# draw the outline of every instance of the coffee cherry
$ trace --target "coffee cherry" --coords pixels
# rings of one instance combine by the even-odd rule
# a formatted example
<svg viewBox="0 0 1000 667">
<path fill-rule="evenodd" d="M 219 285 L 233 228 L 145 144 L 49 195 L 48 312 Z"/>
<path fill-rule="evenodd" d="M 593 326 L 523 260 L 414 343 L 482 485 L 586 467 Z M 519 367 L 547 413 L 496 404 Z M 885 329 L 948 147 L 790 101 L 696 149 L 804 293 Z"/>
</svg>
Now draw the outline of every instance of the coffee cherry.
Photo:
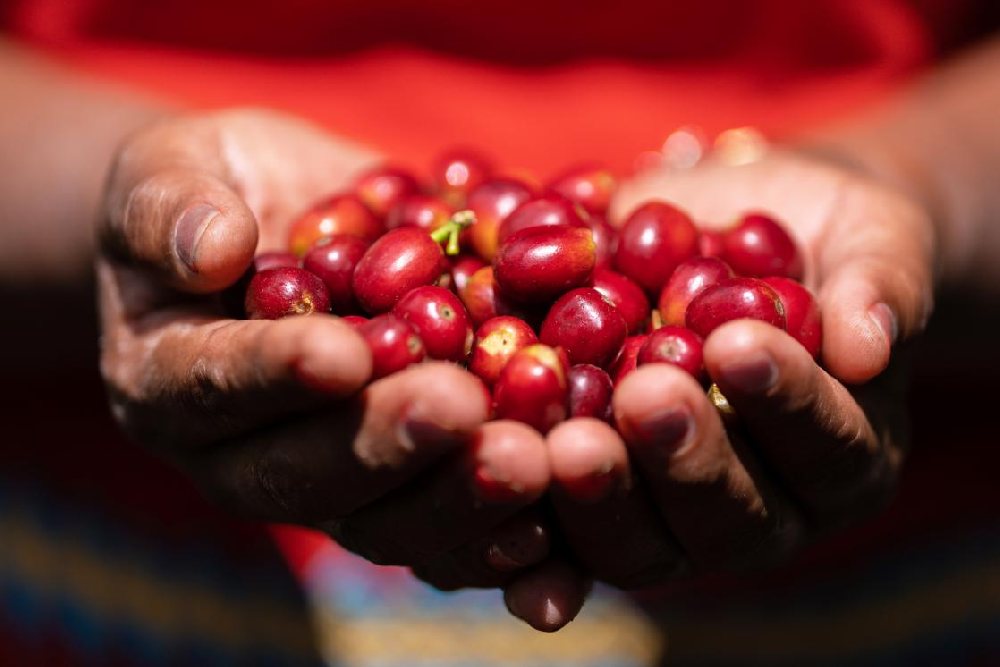
<svg viewBox="0 0 1000 667">
<path fill-rule="evenodd" d="M 431 178 L 436 194 L 456 208 L 461 208 L 465 206 L 467 195 L 490 177 L 493 168 L 489 160 L 477 152 L 467 149 L 452 149 L 439 157 L 433 164 L 431 170 Z"/>
<path fill-rule="evenodd" d="M 763 277 L 778 276 L 801 280 L 803 275 L 803 265 L 801 256 L 793 239 L 781 225 L 771 217 L 764 214 L 752 213 L 747 215 L 734 227 L 726 232 L 723 239 L 724 245 L 722 256 L 737 274 L 749 277 Z"/>
<path fill-rule="evenodd" d="M 648 335 L 630 336 L 625 340 L 617 358 L 612 363 L 609 368 L 609 374 L 612 379 L 614 385 L 616 388 L 624 377 L 636 369 L 638 356 L 641 349 L 648 339 Z"/>
<path fill-rule="evenodd" d="M 464 233 L 468 246 L 487 262 L 492 261 L 499 243 L 499 229 L 504 220 L 519 206 L 530 199 L 534 190 L 527 184 L 515 178 L 496 178 L 483 183 L 469 193 L 466 207 L 474 213 L 477 222 Z"/>
<path fill-rule="evenodd" d="M 508 362 L 501 372 L 494 386 L 493 396 L 496 418 L 519 421 L 529 425 L 544 434 L 566 418 L 568 391 L 567 379 L 568 367 L 555 349 L 544 345 L 531 345 L 517 352 Z"/>
<path fill-rule="evenodd" d="M 418 193 L 421 189 L 418 181 L 414 175 L 404 169 L 387 165 L 383 165 L 369 170 L 362 174 L 355 183 L 354 192 L 365 205 L 378 216 L 384 218 L 397 203 L 404 198 Z"/>
<path fill-rule="evenodd" d="M 712 331 L 728 321 L 740 319 L 753 319 L 763 321 L 783 330 L 786 328 L 786 316 L 778 294 L 771 286 L 759 279 L 751 278 L 732 278 L 704 290 L 689 303 L 686 314 L 686 322 L 688 327 L 703 338 L 707 338 Z"/>
<path fill-rule="evenodd" d="M 707 288 L 734 277 L 727 263 L 715 258 L 697 257 L 685 261 L 678 266 L 661 292 L 658 306 L 664 324 L 685 327 L 687 306 L 695 297 Z"/>
<path fill-rule="evenodd" d="M 383 314 L 357 325 L 357 330 L 369 346 L 372 356 L 372 379 L 376 380 L 388 376 L 424 359 L 425 353 L 424 345 L 420 337 L 409 323 L 392 314 Z"/>
<path fill-rule="evenodd" d="M 627 326 L 624 318 L 613 304 L 593 288 L 579 288 L 566 293 L 554 304 L 542 325 L 539 339 L 546 345 L 565 348 L 571 364 L 587 363 L 605 368 L 617 355 L 627 335 Z"/>
<path fill-rule="evenodd" d="M 593 234 L 595 246 L 595 270 L 612 269 L 618 241 L 617 231 L 609 224 L 604 216 L 597 214 L 591 214 L 588 221 L 588 225 Z"/>
<path fill-rule="evenodd" d="M 469 255 L 460 255 L 451 259 L 451 268 L 449 274 L 448 284 L 439 283 L 440 286 L 446 286 L 458 295 L 465 288 L 469 280 L 474 273 L 488 265 L 477 256 Z"/>
<path fill-rule="evenodd" d="M 615 261 L 616 270 L 633 280 L 651 295 L 657 296 L 679 264 L 697 254 L 697 231 L 691 219 L 682 211 L 664 202 L 649 202 L 635 210 L 628 218 L 619 233 Z"/>
<path fill-rule="evenodd" d="M 594 214 L 606 214 L 616 186 L 616 180 L 609 170 L 597 165 L 584 165 L 575 167 L 565 172 L 551 182 L 548 189 L 553 191 L 580 205 L 588 212 Z"/>
<path fill-rule="evenodd" d="M 595 270 L 592 283 L 594 288 L 613 304 L 625 319 L 630 336 L 642 330 L 650 313 L 650 304 L 643 290 L 635 283 L 621 274 L 608 270 Z"/>
<path fill-rule="evenodd" d="M 665 363 L 675 365 L 686 371 L 699 382 L 703 380 L 705 375 L 703 360 L 703 340 L 691 330 L 676 326 L 665 326 L 651 333 L 648 339 L 640 350 L 637 359 L 638 366 L 650 363 Z"/>
<path fill-rule="evenodd" d="M 588 364 L 579 364 L 571 367 L 568 376 L 568 414 L 569 418 L 580 417 L 593 417 L 610 423 L 612 416 L 612 405 L 613 383 L 608 373 L 594 365 Z"/>
<path fill-rule="evenodd" d="M 525 303 L 550 302 L 571 289 L 585 284 L 591 277 L 595 260 L 595 248 L 591 230 L 562 226 L 543 226 L 524 229 L 512 235 L 502 242 L 494 261 L 494 277 L 502 294 L 515 301 Z"/>
<path fill-rule="evenodd" d="M 352 326 L 356 328 L 365 323 L 370 321 L 369 319 L 363 316 L 357 315 L 349 315 L 341 317 L 341 321 Z"/>
<path fill-rule="evenodd" d="M 246 318 L 245 299 L 249 285 L 254 276 L 260 271 L 277 268 L 299 268 L 300 264 L 298 257 L 290 253 L 282 252 L 263 252 L 256 255 L 247 269 L 237 282 L 224 290 L 219 297 L 226 314 L 233 318 Z"/>
<path fill-rule="evenodd" d="M 551 193 L 533 198 L 517 207 L 501 224 L 498 231 L 498 242 L 502 244 L 510 236 L 524 229 L 545 226 L 564 226 L 584 228 L 589 228 L 587 214 L 582 208 L 558 194 Z"/>
<path fill-rule="evenodd" d="M 370 246 L 356 266 L 353 281 L 355 295 L 362 307 L 369 313 L 376 314 L 391 310 L 403 295 L 415 288 L 433 284 L 448 267 L 442 248 L 424 231 L 410 226 L 389 231 Z"/>
<path fill-rule="evenodd" d="M 290 251 L 301 258 L 320 238 L 341 235 L 357 236 L 369 242 L 374 241 L 384 230 L 383 224 L 365 205 L 355 194 L 345 194 L 332 197 L 312 207 L 291 224 L 288 235 L 288 243 Z"/>
<path fill-rule="evenodd" d="M 776 291 L 781 301 L 786 317 L 788 333 L 800 343 L 813 357 L 818 359 L 822 348 L 822 331 L 821 312 L 811 293 L 803 286 L 792 279 L 779 277 L 770 277 L 762 279 Z"/>
<path fill-rule="evenodd" d="M 724 253 L 724 233 L 716 231 L 704 229 L 699 232 L 698 244 L 700 256 L 721 258 Z"/>
<path fill-rule="evenodd" d="M 523 348 L 538 343 L 538 339 L 528 324 L 522 320 L 508 315 L 490 319 L 483 323 L 476 332 L 469 366 L 469 370 L 490 386 L 494 384 L 511 357 Z"/>
<path fill-rule="evenodd" d="M 420 336 L 423 341 L 428 356 L 433 359 L 460 362 L 467 358 L 472 344 L 473 332 L 471 322 L 462 304 L 456 296 L 448 290 L 437 286 L 423 286 L 411 290 L 402 297 L 393 309 L 393 314 L 409 322 Z"/>
<path fill-rule="evenodd" d="M 459 295 L 469 314 L 475 326 L 479 326 L 498 315 L 495 303 L 496 298 L 492 267 L 485 267 L 476 271 L 469 279 L 464 289 L 460 290 Z"/>
<path fill-rule="evenodd" d="M 304 269 L 284 267 L 260 271 L 253 278 L 248 287 L 245 299 L 245 310 L 249 319 L 278 319 L 288 316 L 328 312 L 330 307 L 329 294 L 321 279 Z"/>
<path fill-rule="evenodd" d="M 367 250 L 368 244 L 360 238 L 349 236 L 337 236 L 321 239 L 307 252 L 303 259 L 303 267 L 321 278 L 329 291 L 332 312 L 339 315 L 361 314 L 362 310 L 354 295 L 353 286 L 353 275 L 356 266 Z"/>
<path fill-rule="evenodd" d="M 391 229 L 403 227 L 415 227 L 429 232 L 438 229 L 447 223 L 455 211 L 452 207 L 437 197 L 420 194 L 415 194 L 404 197 L 391 208 L 386 217 L 386 228 Z"/>
</svg>

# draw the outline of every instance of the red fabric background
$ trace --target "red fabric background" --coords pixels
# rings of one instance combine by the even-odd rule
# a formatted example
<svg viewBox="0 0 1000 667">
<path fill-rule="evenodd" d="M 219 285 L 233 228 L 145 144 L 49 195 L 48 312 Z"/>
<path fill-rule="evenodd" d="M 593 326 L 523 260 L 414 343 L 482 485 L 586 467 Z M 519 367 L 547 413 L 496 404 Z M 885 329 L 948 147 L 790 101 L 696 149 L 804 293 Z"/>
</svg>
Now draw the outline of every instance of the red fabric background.
<svg viewBox="0 0 1000 667">
<path fill-rule="evenodd" d="M 931 0 L 833 0 L 806 2 L 786 0 L 672 2 L 569 0 L 534 3 L 525 0 L 334 2 L 319 0 L 256 2 L 177 0 L 164 4 L 121 0 L 0 0 L 0 25 L 84 70 L 197 107 L 264 105 L 293 111 L 404 160 L 423 162 L 429 153 L 456 142 L 488 146 L 504 164 L 546 172 L 577 158 L 600 158 L 620 170 L 628 169 L 639 151 L 656 149 L 675 126 L 696 123 L 711 133 L 730 126 L 753 124 L 776 136 L 815 124 L 860 106 L 932 59 L 935 52 L 967 30 L 974 3 Z"/>
</svg>

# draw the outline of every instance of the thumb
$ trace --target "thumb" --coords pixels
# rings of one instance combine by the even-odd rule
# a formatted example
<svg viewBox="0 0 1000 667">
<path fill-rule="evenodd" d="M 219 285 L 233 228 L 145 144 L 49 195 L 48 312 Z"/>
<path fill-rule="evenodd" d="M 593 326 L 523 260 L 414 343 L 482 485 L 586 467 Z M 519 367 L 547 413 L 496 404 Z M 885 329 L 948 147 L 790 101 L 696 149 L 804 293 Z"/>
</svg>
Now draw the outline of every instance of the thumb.
<svg viewBox="0 0 1000 667">
<path fill-rule="evenodd" d="M 895 345 L 914 337 L 923 330 L 933 307 L 933 271 L 934 241 L 928 218 L 918 211 L 897 201 L 883 202 L 875 198 L 866 210 L 867 215 L 845 223 L 836 233 L 836 240 L 823 245 L 819 254 L 821 286 L 818 296 L 824 322 L 823 361 L 834 376 L 849 384 L 866 382 L 886 369 Z"/>
<path fill-rule="evenodd" d="M 139 135 L 123 148 L 119 155 L 109 183 L 100 234 L 101 247 L 118 261 L 148 269 L 164 282 L 183 291 L 205 293 L 219 290 L 235 282 L 250 264 L 257 244 L 258 230 L 254 215 L 242 198 L 225 179 L 225 169 L 221 156 L 210 147 L 218 146 L 218 141 L 206 141 L 204 128 L 184 122 L 158 126 Z"/>
</svg>

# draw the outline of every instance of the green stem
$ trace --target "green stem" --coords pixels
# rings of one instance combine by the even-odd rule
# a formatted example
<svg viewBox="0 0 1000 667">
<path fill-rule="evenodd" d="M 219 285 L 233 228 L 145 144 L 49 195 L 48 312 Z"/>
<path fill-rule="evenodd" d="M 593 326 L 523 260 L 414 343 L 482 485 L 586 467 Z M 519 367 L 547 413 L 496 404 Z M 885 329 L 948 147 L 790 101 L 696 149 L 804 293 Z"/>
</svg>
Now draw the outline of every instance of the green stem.
<svg viewBox="0 0 1000 667">
<path fill-rule="evenodd" d="M 450 218 L 448 222 L 429 234 L 435 242 L 440 243 L 447 240 L 445 252 L 449 255 L 456 255 L 460 253 L 459 236 L 462 230 L 472 225 L 476 222 L 475 214 L 470 210 L 463 210 L 457 212 Z"/>
</svg>

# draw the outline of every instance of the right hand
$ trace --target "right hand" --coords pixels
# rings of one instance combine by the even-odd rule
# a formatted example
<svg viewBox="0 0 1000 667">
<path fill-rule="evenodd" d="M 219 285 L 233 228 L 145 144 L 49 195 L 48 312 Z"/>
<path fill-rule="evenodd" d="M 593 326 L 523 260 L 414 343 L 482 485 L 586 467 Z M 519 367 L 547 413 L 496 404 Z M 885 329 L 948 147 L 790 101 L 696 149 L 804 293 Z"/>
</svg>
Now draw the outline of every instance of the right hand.
<svg viewBox="0 0 1000 667">
<path fill-rule="evenodd" d="M 258 250 L 283 250 L 286 227 L 295 214 L 315 200 L 348 184 L 353 172 L 372 163 L 374 156 L 294 119 L 264 112 L 238 111 L 165 121 L 132 137 L 117 154 L 102 209 L 97 265 L 101 311 L 101 365 L 116 419 L 133 438 L 182 467 L 210 497 L 246 516 L 325 529 L 346 547 L 375 562 L 405 565 L 439 588 L 510 585 L 525 568 L 542 564 L 528 577 L 552 579 L 559 613 L 551 615 L 551 600 L 533 595 L 521 615 L 550 630 L 568 621 L 582 603 L 583 584 L 543 574 L 564 569 L 549 558 L 548 532 L 529 506 L 545 492 L 550 476 L 544 442 L 533 430 L 514 423 L 486 423 L 489 409 L 479 381 L 455 365 L 426 363 L 368 385 L 372 360 L 363 339 L 334 316 L 316 315 L 273 321 L 228 320 L 213 294 L 236 282 Z M 506 483 L 510 491 L 500 498 L 478 495 L 473 480 L 477 470 Z"/>
</svg>

